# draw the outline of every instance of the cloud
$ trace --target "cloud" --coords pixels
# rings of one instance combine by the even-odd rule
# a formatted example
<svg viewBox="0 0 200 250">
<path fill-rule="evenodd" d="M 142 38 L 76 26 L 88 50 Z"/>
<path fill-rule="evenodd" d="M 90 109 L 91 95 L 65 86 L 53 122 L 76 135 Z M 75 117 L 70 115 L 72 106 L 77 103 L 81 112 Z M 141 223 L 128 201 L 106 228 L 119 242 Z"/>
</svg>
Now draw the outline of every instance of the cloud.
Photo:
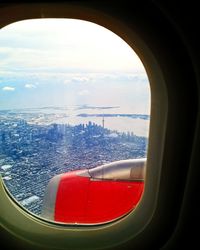
<svg viewBox="0 0 200 250">
<path fill-rule="evenodd" d="M 6 86 L 1 89 L 4 91 L 14 91 L 16 89 L 14 87 Z"/>
<path fill-rule="evenodd" d="M 81 96 L 85 96 L 90 94 L 91 93 L 87 90 L 83 90 L 79 92 L 78 95 Z"/>
<path fill-rule="evenodd" d="M 76 76 L 78 77 L 73 77 L 72 80 L 74 82 L 79 82 L 83 83 L 84 82 L 88 82 L 90 79 L 88 77 L 84 76 Z"/>
<path fill-rule="evenodd" d="M 85 73 L 83 76 L 75 74 L 74 75 L 72 74 L 68 74 L 68 76 L 66 75 L 68 78 L 69 79 L 64 80 L 64 84 L 77 83 L 86 83 L 92 80 L 92 79 L 89 75 L 88 77 Z"/>
<path fill-rule="evenodd" d="M 25 84 L 25 86 L 23 87 L 31 89 L 31 88 L 35 88 L 37 87 L 33 84 Z"/>
<path fill-rule="evenodd" d="M 129 45 L 125 43 L 122 39 L 112 32 L 105 28 L 90 22 L 70 19 L 50 20 L 51 19 L 41 20 L 28 20 L 17 22 L 7 26 L 1 30 L 0 51 L 0 68 L 7 70 L 17 69 L 32 72 L 48 69 L 63 68 L 66 72 L 71 68 L 83 69 L 84 71 L 99 72 L 109 72 L 116 71 L 137 72 L 144 71 L 144 68 L 140 60 Z M 75 79 L 79 82 L 83 82 L 88 81 L 85 79 Z M 53 28 L 54 32 L 51 32 Z"/>
<path fill-rule="evenodd" d="M 70 82 L 72 81 L 68 79 L 64 81 L 64 84 L 72 83 Z"/>
</svg>

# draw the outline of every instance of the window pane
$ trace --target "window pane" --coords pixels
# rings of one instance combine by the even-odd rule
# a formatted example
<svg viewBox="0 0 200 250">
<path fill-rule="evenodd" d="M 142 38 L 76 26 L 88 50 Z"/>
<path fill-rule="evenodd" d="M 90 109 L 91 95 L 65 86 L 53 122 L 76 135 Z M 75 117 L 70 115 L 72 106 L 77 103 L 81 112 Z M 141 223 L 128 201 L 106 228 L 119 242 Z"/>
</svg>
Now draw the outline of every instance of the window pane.
<svg viewBox="0 0 200 250">
<path fill-rule="evenodd" d="M 0 32 L 0 148 L 0 173 L 9 192 L 19 204 L 33 213 L 56 222 L 73 223 L 103 223 L 117 219 L 133 210 L 140 200 L 144 187 L 145 167 L 150 116 L 150 93 L 149 82 L 144 68 L 141 61 L 135 53 L 120 37 L 108 30 L 98 25 L 85 21 L 69 19 L 36 19 L 17 22 L 3 28 Z"/>
</svg>

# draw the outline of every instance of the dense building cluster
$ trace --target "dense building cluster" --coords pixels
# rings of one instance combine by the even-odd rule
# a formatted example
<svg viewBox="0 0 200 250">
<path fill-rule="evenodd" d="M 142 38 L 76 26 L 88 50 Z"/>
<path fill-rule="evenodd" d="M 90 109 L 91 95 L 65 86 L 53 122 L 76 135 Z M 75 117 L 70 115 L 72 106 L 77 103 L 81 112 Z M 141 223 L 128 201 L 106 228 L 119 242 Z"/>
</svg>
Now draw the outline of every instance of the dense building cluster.
<svg viewBox="0 0 200 250">
<path fill-rule="evenodd" d="M 51 178 L 58 174 L 73 170 L 90 168 L 110 162 L 125 159 L 146 157 L 147 138 L 137 136 L 132 133 L 120 133 L 116 131 L 112 131 L 91 122 L 87 124 L 80 124 L 75 126 L 71 126 L 66 124 L 59 124 L 41 125 L 31 124 L 22 119 L 12 117 L 12 118 L 5 118 L 0 121 L 0 172 L 8 189 L 12 195 L 20 204 L 24 206 L 30 211 L 36 214 L 40 215 L 46 186 Z"/>
</svg>

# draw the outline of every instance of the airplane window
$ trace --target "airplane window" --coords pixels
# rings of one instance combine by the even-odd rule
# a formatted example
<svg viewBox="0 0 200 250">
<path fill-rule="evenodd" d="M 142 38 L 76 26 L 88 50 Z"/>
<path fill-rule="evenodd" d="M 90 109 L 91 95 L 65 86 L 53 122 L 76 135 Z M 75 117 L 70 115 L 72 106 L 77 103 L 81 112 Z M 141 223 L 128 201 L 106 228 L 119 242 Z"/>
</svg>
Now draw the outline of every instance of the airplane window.
<svg viewBox="0 0 200 250">
<path fill-rule="evenodd" d="M 57 223 L 76 224 L 96 224 L 108 222 L 118 219 L 134 210 L 142 197 L 145 181 L 145 168 L 147 152 L 150 115 L 150 91 L 148 78 L 142 62 L 130 46 L 114 33 L 101 26 L 90 22 L 72 19 L 36 19 L 17 22 L 0 29 L 0 173 L 5 185 L 11 196 L 19 205 L 33 214 Z"/>
</svg>

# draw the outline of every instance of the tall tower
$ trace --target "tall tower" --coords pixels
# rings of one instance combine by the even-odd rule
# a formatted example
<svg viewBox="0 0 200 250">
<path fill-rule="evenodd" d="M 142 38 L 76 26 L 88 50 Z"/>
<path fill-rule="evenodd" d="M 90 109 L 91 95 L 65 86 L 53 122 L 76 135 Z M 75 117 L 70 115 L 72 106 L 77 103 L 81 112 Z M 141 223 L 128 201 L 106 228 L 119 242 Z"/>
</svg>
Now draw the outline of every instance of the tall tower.
<svg viewBox="0 0 200 250">
<path fill-rule="evenodd" d="M 103 114 L 102 123 L 103 129 L 104 127 L 104 123 L 105 121 L 104 116 Z"/>
</svg>

